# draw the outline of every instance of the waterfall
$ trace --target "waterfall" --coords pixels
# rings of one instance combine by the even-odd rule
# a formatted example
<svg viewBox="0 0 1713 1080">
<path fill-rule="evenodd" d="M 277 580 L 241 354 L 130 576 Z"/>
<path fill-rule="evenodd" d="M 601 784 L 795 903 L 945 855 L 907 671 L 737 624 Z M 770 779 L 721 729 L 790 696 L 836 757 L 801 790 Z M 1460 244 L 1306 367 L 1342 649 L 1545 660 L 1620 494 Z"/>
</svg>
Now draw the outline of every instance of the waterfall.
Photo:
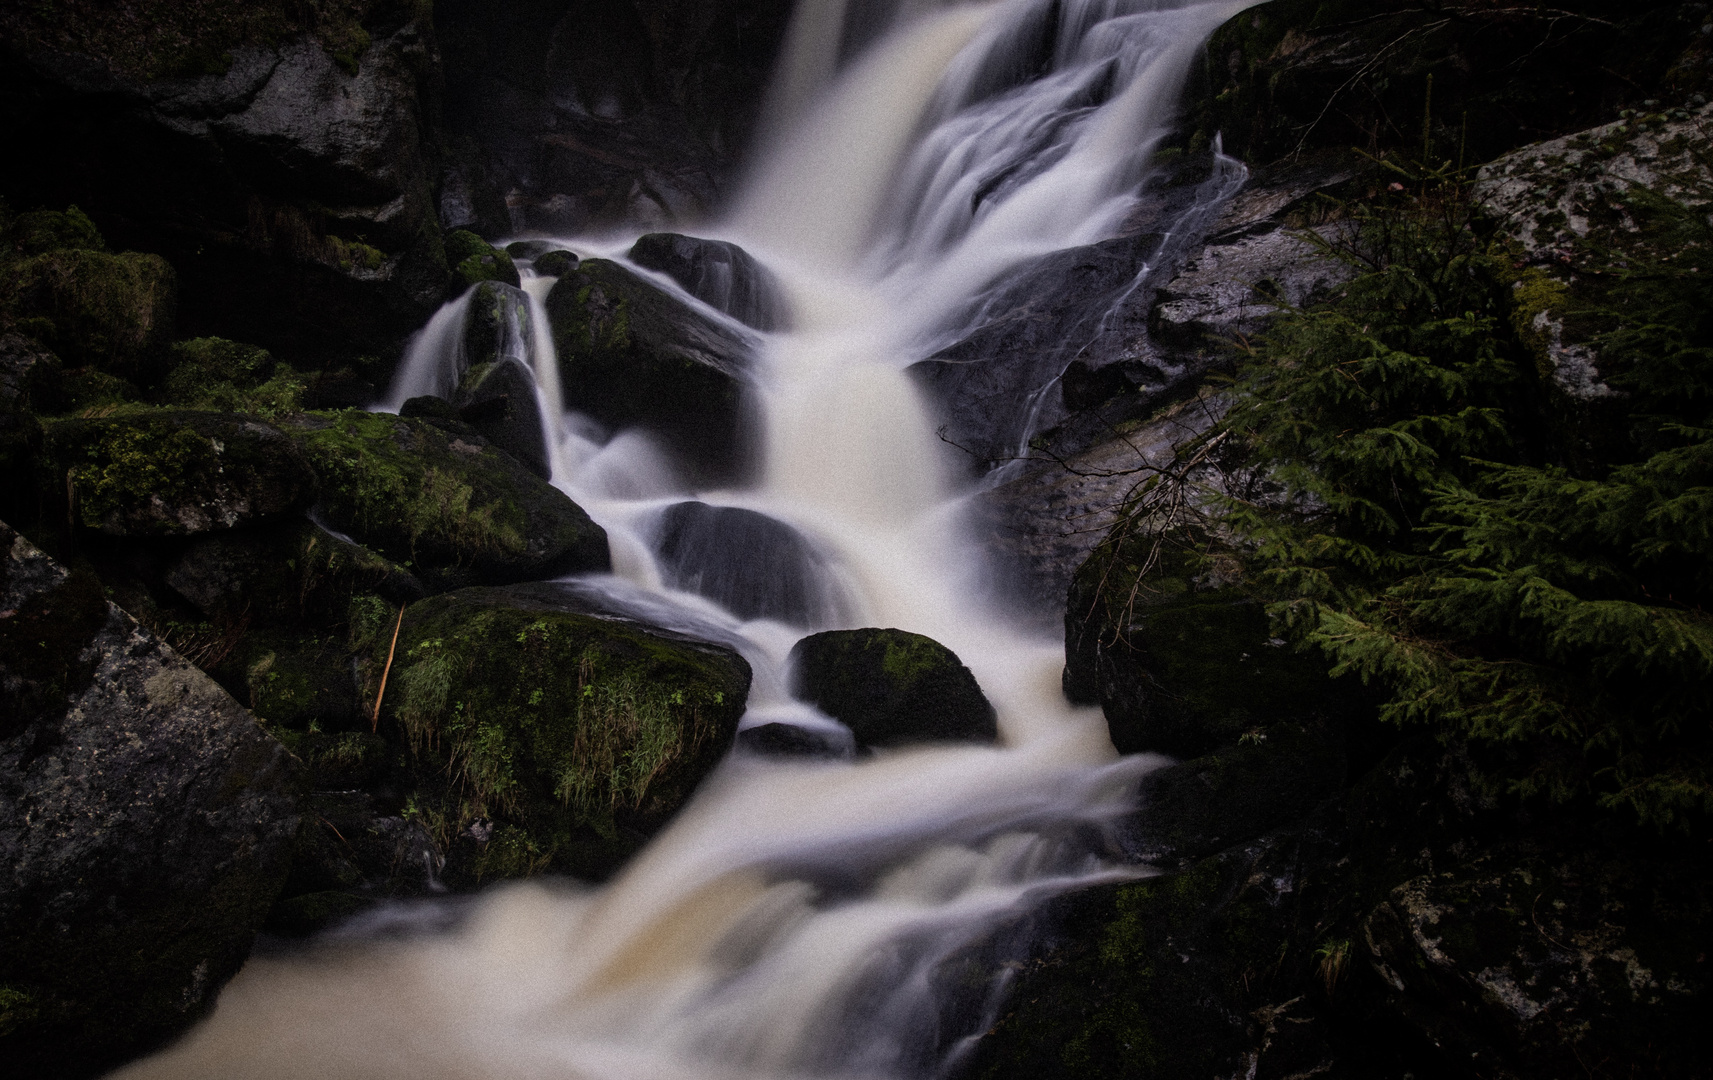
<svg viewBox="0 0 1713 1080">
<path fill-rule="evenodd" d="M 713 233 L 744 246 L 778 276 L 793 312 L 791 330 L 763 336 L 753 370 L 765 465 L 746 490 L 690 492 L 663 450 L 635 431 L 610 437 L 561 409 L 540 299 L 550 280 L 527 280 L 535 326 L 530 346 L 554 440 L 553 480 L 609 531 L 615 575 L 566 583 L 654 622 L 734 645 L 757 673 L 745 726 L 777 721 L 836 730 L 837 724 L 788 694 L 784 659 L 805 631 L 833 626 L 892 626 L 933 636 L 964 659 L 997 709 L 1003 745 L 923 747 L 838 763 L 730 757 L 661 835 L 606 886 L 524 882 L 349 925 L 303 957 L 255 958 L 223 993 L 213 1016 L 175 1048 L 125 1070 L 125 1077 L 584 1078 L 588 1080 L 857 1077 L 892 1080 L 943 1075 L 991 1020 L 1031 911 L 1055 892 L 1144 872 L 1114 860 L 1099 839 L 1155 758 L 1116 758 L 1099 710 L 1069 707 L 1058 688 L 1063 643 L 1025 636 L 984 603 L 960 486 L 929 412 L 904 370 L 994 282 L 1031 257 L 1110 236 L 1131 205 L 1197 48 L 1250 0 L 1004 0 L 981 4 L 801 2 L 768 114 L 772 128 L 743 198 Z M 653 552 L 664 508 L 688 500 L 761 512 L 801 533 L 838 601 L 817 607 L 817 627 L 737 616 L 702 597 L 670 588 Z M 463 317 L 450 305 L 418 337 L 389 405 L 419 392 L 447 394 Z M 621 257 L 622 245 L 573 237 L 559 241 L 579 253 Z"/>
</svg>

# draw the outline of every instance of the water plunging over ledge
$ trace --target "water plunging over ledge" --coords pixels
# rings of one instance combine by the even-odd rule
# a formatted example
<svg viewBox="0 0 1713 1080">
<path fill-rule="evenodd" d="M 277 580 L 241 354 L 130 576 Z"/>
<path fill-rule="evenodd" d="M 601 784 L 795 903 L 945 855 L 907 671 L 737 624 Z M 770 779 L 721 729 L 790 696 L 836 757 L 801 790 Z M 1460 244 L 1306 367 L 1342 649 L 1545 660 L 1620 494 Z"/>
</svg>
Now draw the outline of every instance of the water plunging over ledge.
<svg viewBox="0 0 1713 1080">
<path fill-rule="evenodd" d="M 526 278 L 531 325 L 516 327 L 518 356 L 536 372 L 554 480 L 609 531 L 616 575 L 574 584 L 655 622 L 734 644 L 756 669 L 746 725 L 778 721 L 837 728 L 784 689 L 789 647 L 810 629 L 887 625 L 932 636 L 959 654 L 997 709 L 1004 746 L 894 750 L 852 764 L 730 758 L 665 831 L 607 886 L 517 883 L 462 902 L 424 903 L 388 917 L 403 935 L 362 920 L 301 957 L 254 959 L 223 993 L 213 1016 L 176 1048 L 124 1071 L 134 1077 L 666 1078 L 921 1077 L 944 1073 L 992 1016 L 1014 930 L 1046 895 L 1137 870 L 1104 861 L 1097 837 L 1153 760 L 1115 758 L 1099 710 L 1070 708 L 1058 688 L 1063 643 L 1021 635 L 985 605 L 955 470 L 905 369 L 956 328 L 977 295 L 1030 258 L 1111 236 L 1129 210 L 1200 44 L 1251 0 L 1024 0 L 952 5 L 906 0 L 854 50 L 843 0 L 803 0 L 792 30 L 763 151 L 735 212 L 712 232 L 746 248 L 779 277 L 791 309 L 791 330 L 759 337 L 753 372 L 762 466 L 758 483 L 744 490 L 691 492 L 647 436 L 628 432 L 604 441 L 562 407 L 542 300 L 552 279 Z M 686 499 L 759 510 L 800 530 L 819 556 L 828 598 L 810 628 L 739 618 L 707 600 L 666 587 L 650 539 L 663 508 Z M 456 385 L 462 306 L 438 313 L 413 348 L 389 404 Z M 611 256 L 629 246 L 570 240 L 574 251 Z"/>
</svg>

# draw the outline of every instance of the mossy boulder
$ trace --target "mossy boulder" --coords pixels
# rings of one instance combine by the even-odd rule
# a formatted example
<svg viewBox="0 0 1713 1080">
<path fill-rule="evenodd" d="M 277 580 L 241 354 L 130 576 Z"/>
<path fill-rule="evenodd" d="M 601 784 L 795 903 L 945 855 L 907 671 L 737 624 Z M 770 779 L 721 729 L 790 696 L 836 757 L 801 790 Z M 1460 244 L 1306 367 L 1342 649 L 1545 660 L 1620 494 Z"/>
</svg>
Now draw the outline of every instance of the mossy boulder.
<svg viewBox="0 0 1713 1080">
<path fill-rule="evenodd" d="M 231 528 L 244 522 L 284 515 L 307 507 L 316 494 L 316 476 L 305 455 L 278 429 L 247 418 L 218 413 L 170 410 L 138 410 L 108 417 L 55 420 L 46 425 L 46 451 L 63 481 L 55 486 L 70 492 L 79 524 L 115 536 L 183 536 Z"/>
<path fill-rule="evenodd" d="M 107 252 L 107 247 L 94 222 L 74 204 L 64 211 L 35 211 L 17 215 L 0 228 L 0 261 L 30 257 L 54 251 L 82 251 Z"/>
<path fill-rule="evenodd" d="M 288 365 L 277 363 L 266 349 L 215 337 L 205 337 L 174 343 L 170 349 L 170 369 L 160 388 L 159 400 L 174 406 L 240 413 L 271 419 L 300 410 L 306 387 L 305 381 Z"/>
<path fill-rule="evenodd" d="M 1078 569 L 1068 597 L 1065 618 L 1067 649 L 1064 690 L 1073 703 L 1102 705 L 1114 744 L 1121 753 L 1157 751 L 1183 756 L 1197 756 L 1279 721 L 1347 717 L 1362 707 L 1360 687 L 1328 678 L 1328 666 L 1319 656 L 1294 650 L 1275 632 L 1265 610 L 1265 597 L 1243 579 L 1240 561 L 1228 554 L 1210 558 L 1166 544 L 1154 554 L 1152 537 L 1139 536 L 1102 545 Z M 1153 561 L 1153 572 L 1138 581 L 1139 571 Z"/>
<path fill-rule="evenodd" d="M 466 589 L 413 604 L 406 610 L 382 712 L 383 726 L 401 732 L 417 756 L 420 783 L 408 809 L 451 854 L 446 876 L 455 883 L 553 870 L 597 878 L 610 873 L 677 810 L 732 743 L 752 677 L 747 663 L 731 649 L 592 612 L 575 598 L 550 584 Z"/>
<path fill-rule="evenodd" d="M 571 252 L 563 250 L 553 250 L 535 257 L 533 261 L 533 269 L 539 276 L 560 277 L 577 268 L 579 264 L 579 257 Z"/>
<path fill-rule="evenodd" d="M 996 714 L 971 673 L 950 649 L 925 636 L 895 629 L 866 628 L 814 634 L 799 641 L 791 650 L 792 692 L 852 729 L 859 749 L 947 741 L 992 743 L 998 740 Z"/>
<path fill-rule="evenodd" d="M 450 588 L 473 583 L 508 583 L 610 567 L 605 533 L 575 503 L 468 427 L 455 421 L 354 412 L 304 414 L 286 428 L 323 478 L 320 511 L 329 525 L 409 569 L 432 588 Z"/>
<path fill-rule="evenodd" d="M 252 939 L 284 879 L 296 826 L 294 760 L 230 695 L 106 599 L 93 577 L 62 568 L 5 525 L 0 529 L 0 683 L 6 699 L 0 731 L 0 1051 L 16 1076 L 90 1075 L 171 1037 L 197 1019 L 249 952 Z"/>
<path fill-rule="evenodd" d="M 455 295 L 483 282 L 494 281 L 517 287 L 520 283 L 520 278 L 512 258 L 507 252 L 493 247 L 474 233 L 464 230 L 454 230 L 445 237 L 446 260 L 452 271 L 451 290 Z"/>
<path fill-rule="evenodd" d="M 26 327 L 71 365 L 90 365 L 136 380 L 156 372 L 175 327 L 178 281 L 172 267 L 157 255 L 75 249 L 51 251 L 18 261 L 0 270 L 0 316 Z"/>
<path fill-rule="evenodd" d="M 308 520 L 213 534 L 193 540 L 165 567 L 164 582 L 208 618 L 227 624 L 246 617 L 264 626 L 327 626 L 345 621 L 352 600 L 373 593 L 395 606 L 426 597 L 427 593 L 420 581 L 397 564 L 360 545 L 334 535 Z"/>
<path fill-rule="evenodd" d="M 745 472 L 749 459 L 743 424 L 743 390 L 750 343 L 611 260 L 588 259 L 559 278 L 545 301 L 560 365 L 565 403 L 613 429 L 641 427 L 663 440 L 699 485 L 735 480 Z"/>
</svg>

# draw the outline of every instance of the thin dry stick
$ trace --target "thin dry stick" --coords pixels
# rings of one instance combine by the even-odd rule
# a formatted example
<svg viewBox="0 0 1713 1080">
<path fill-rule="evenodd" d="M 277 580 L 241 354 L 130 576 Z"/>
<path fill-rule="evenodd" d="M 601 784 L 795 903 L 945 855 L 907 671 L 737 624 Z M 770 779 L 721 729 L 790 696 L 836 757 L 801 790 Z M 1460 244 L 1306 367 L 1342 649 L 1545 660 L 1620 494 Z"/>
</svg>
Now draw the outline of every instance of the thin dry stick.
<svg viewBox="0 0 1713 1080">
<path fill-rule="evenodd" d="M 392 639 L 386 664 L 383 670 L 383 676 L 377 694 L 377 698 L 372 718 L 371 727 L 372 733 L 378 729 L 378 719 L 390 670 L 393 660 L 405 610 L 405 606 L 401 605 L 398 619 Z"/>
</svg>

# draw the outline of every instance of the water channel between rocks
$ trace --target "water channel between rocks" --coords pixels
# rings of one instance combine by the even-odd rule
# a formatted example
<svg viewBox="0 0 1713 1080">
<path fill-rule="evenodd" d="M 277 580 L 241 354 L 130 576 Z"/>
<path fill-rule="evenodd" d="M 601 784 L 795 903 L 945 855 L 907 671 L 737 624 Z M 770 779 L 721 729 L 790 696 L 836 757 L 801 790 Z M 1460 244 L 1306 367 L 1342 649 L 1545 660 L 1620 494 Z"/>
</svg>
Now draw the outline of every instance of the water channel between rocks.
<svg viewBox="0 0 1713 1080">
<path fill-rule="evenodd" d="M 665 831 L 608 885 L 517 884 L 462 902 L 425 902 L 348 926 L 300 956 L 255 958 L 224 992 L 212 1017 L 173 1050 L 124 1070 L 123 1076 L 508 1078 L 917 1077 L 945 1073 L 993 1015 L 1030 908 L 1052 893 L 1140 870 L 1108 860 L 1099 836 L 1156 759 L 1115 757 L 1099 710 L 1069 707 L 1060 690 L 1063 643 L 1017 632 L 986 594 L 987 577 L 962 512 L 972 491 L 905 368 L 970 332 L 982 295 L 1031 258 L 1113 236 L 1128 213 L 1200 44 L 1249 1 L 1059 0 L 944 6 L 906 0 L 858 54 L 840 65 L 844 0 L 804 0 L 791 31 L 762 151 L 734 212 L 702 234 L 738 243 L 774 275 L 789 310 L 789 329 L 761 334 L 690 298 L 668 277 L 633 268 L 754 343 L 746 379 L 758 467 L 754 482 L 735 490 L 694 489 L 666 450 L 637 432 L 609 433 L 564 408 L 543 300 L 554 279 L 524 274 L 530 309 L 516 347 L 535 374 L 555 482 L 608 531 L 615 574 L 566 584 L 651 623 L 735 646 L 756 670 L 745 726 L 782 722 L 839 734 L 838 724 L 787 694 L 785 656 L 806 632 L 843 627 L 895 627 L 937 638 L 968 664 L 997 710 L 1003 745 L 894 750 L 852 762 L 730 757 Z M 675 583 L 659 556 L 663 514 L 687 500 L 760 512 L 801 534 L 811 570 L 795 623 L 739 616 Z M 389 404 L 454 386 L 463 308 L 454 301 L 417 337 Z M 556 241 L 581 256 L 623 259 L 631 238 Z"/>
</svg>

